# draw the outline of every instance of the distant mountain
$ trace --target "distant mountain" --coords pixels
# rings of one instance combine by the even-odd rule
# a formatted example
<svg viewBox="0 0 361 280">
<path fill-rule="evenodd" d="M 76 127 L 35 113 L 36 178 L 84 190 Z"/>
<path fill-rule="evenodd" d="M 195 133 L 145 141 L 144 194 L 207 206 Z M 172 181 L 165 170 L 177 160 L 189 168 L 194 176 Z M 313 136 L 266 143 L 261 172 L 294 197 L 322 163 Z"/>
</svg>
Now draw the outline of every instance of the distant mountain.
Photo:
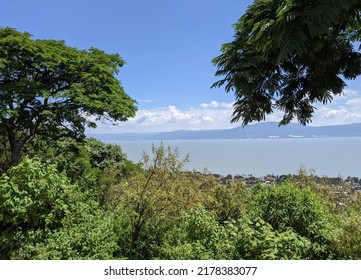
<svg viewBox="0 0 361 280">
<path fill-rule="evenodd" d="M 277 122 L 266 122 L 262 123 L 259 123 L 245 127 L 238 127 L 231 129 L 197 130 L 180 130 L 169 132 L 139 133 L 104 134 L 90 134 L 88 135 L 105 141 L 129 141 L 152 140 L 179 140 L 212 139 L 245 139 L 268 138 L 320 138 L 343 137 L 361 137 L 361 123 L 343 125 L 321 126 L 304 126 L 297 124 L 291 124 L 279 127 Z"/>
</svg>

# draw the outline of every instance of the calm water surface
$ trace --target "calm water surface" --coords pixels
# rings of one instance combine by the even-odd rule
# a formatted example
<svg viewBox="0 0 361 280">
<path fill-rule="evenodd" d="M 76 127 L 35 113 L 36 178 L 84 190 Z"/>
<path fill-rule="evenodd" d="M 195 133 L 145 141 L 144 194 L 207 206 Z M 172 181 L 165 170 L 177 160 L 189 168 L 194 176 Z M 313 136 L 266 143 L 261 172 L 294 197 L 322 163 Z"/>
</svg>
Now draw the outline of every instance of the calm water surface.
<svg viewBox="0 0 361 280">
<path fill-rule="evenodd" d="M 201 172 L 205 168 L 214 173 L 225 175 L 230 174 L 234 175 L 239 174 L 252 174 L 255 176 L 263 176 L 269 174 L 279 175 L 292 173 L 296 173 L 301 165 L 314 169 L 318 175 L 333 177 L 341 175 L 342 177 L 353 176 L 361 177 L 361 138 L 313 138 L 301 139 L 260 139 L 220 140 L 173 140 L 163 141 L 164 146 L 178 147 L 181 156 L 190 155 L 190 161 L 186 169 L 196 169 Z M 159 147 L 160 141 L 113 141 L 113 143 L 119 144 L 130 160 L 137 162 L 141 160 L 143 151 L 151 155 L 151 148 L 153 143 Z"/>
</svg>

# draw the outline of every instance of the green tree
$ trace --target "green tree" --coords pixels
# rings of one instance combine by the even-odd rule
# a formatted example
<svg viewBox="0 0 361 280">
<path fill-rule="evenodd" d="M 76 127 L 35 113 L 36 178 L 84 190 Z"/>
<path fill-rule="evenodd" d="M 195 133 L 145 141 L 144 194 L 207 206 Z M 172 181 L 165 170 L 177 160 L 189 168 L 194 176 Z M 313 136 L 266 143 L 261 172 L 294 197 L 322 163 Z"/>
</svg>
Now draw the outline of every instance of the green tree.
<svg viewBox="0 0 361 280">
<path fill-rule="evenodd" d="M 7 163 L 11 161 L 10 160 L 9 145 L 7 140 L 4 135 L 0 135 L 0 175 L 7 170 Z"/>
<path fill-rule="evenodd" d="M 85 192 L 102 203 L 107 188 L 114 184 L 118 184 L 120 180 L 128 176 L 132 170 L 139 170 L 139 166 L 126 159 L 126 156 L 119 145 L 104 143 L 93 138 L 85 138 L 84 141 L 77 141 L 71 138 L 59 139 L 52 139 L 41 137 L 35 137 L 33 140 L 29 141 L 23 151 L 30 157 L 36 157 L 47 163 L 51 163 L 56 165 L 59 173 L 64 172 L 70 180 L 72 184 L 77 184 L 83 192 Z"/>
<path fill-rule="evenodd" d="M 361 4 L 359 0 L 314 0 L 306 2 L 302 0 L 256 0 L 248 8 L 246 12 L 234 26 L 235 32 L 235 39 L 230 43 L 224 44 L 221 50 L 222 54 L 213 59 L 213 63 L 217 68 L 216 75 L 223 77 L 211 87 L 220 87 L 224 85 L 227 92 L 234 91 L 236 99 L 234 107 L 232 122 L 242 121 L 244 126 L 253 121 L 260 121 L 275 110 L 279 110 L 284 113 L 281 125 L 287 124 L 295 118 L 300 123 L 304 125 L 310 122 L 316 108 L 313 104 L 320 102 L 324 104 L 331 102 L 334 96 L 341 94 L 346 85 L 344 79 L 354 79 L 361 74 L 361 53 L 356 50 L 356 44 L 361 40 Z"/>
<path fill-rule="evenodd" d="M 43 135 L 50 137 L 64 135 L 75 137 L 83 136 L 85 127 L 96 127 L 95 121 L 103 118 L 114 121 L 125 121 L 130 117 L 134 116 L 136 110 L 135 101 L 126 94 L 116 76 L 125 62 L 118 54 L 107 54 L 99 49 L 81 50 L 67 46 L 64 41 L 46 40 L 32 40 L 30 33 L 22 33 L 10 28 L 0 28 L 0 134 L 7 141 L 11 151 L 11 160 L 10 165 L 16 165 L 20 162 L 22 149 L 26 143 L 36 135 Z"/>
<path fill-rule="evenodd" d="M 153 146 L 152 150 L 153 154 L 153 158 L 145 154 L 143 157 L 143 171 L 135 172 L 129 177 L 110 187 L 107 192 L 105 202 L 110 207 L 115 207 L 113 211 L 129 218 L 130 220 L 131 233 L 128 240 L 130 251 L 123 253 L 134 259 L 148 259 L 153 257 L 156 253 L 164 232 L 170 227 L 183 211 L 187 212 L 197 205 L 205 201 L 209 194 L 209 190 L 215 182 L 209 177 L 197 173 L 189 172 L 185 172 L 183 169 L 188 161 L 188 157 L 181 159 L 177 149 L 174 150 L 161 144 L 159 147 Z"/>
<path fill-rule="evenodd" d="M 25 158 L 19 165 L 10 169 L 0 177 L 0 226 L 1 230 L 0 234 L 1 242 L 0 255 L 2 259 L 8 259 L 18 250 L 26 244 L 33 244 L 42 240 L 46 237 L 46 229 L 50 230 L 61 227 L 61 220 L 65 215 L 67 207 L 68 194 L 74 190 L 74 186 L 69 184 L 68 179 L 63 175 L 57 173 L 54 166 L 44 166 L 38 161 Z"/>
<path fill-rule="evenodd" d="M 114 253 L 117 249 L 118 232 L 122 232 L 115 228 L 118 218 L 102 209 L 98 203 L 81 192 L 77 185 L 71 184 L 66 176 L 58 172 L 55 165 L 45 164 L 36 159 L 30 159 L 26 157 L 19 165 L 11 168 L 0 177 L 0 259 L 85 259 L 112 258 Z"/>
<path fill-rule="evenodd" d="M 254 213 L 272 226 L 275 231 L 284 232 L 290 229 L 301 237 L 305 237 L 312 242 L 312 246 L 308 254 L 309 258 L 323 259 L 329 257 L 329 246 L 331 239 L 330 233 L 333 227 L 330 215 L 328 209 L 324 200 L 309 188 L 305 188 L 301 189 L 289 184 L 283 184 L 285 185 L 266 187 L 258 187 L 255 191 L 252 203 L 252 208 Z"/>
</svg>

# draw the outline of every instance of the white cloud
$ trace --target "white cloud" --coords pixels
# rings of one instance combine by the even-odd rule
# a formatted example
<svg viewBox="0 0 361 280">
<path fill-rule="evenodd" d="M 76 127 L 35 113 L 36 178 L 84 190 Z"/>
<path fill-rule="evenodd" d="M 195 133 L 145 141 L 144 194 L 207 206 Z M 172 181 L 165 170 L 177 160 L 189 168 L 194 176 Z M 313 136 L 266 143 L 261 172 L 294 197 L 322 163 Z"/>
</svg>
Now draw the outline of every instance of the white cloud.
<svg viewBox="0 0 361 280">
<path fill-rule="evenodd" d="M 156 101 L 156 99 L 145 99 L 141 100 L 138 100 L 139 103 L 151 103 Z"/>
<path fill-rule="evenodd" d="M 209 129 L 230 128 L 240 126 L 242 123 L 230 124 L 233 111 L 233 103 L 212 101 L 208 103 L 203 103 L 196 107 L 190 107 L 186 109 L 180 109 L 173 105 L 166 107 L 161 107 L 150 109 L 139 109 L 136 116 L 123 123 L 119 123 L 118 126 L 113 126 L 108 122 L 98 122 L 98 128 L 88 132 L 97 133 L 111 133 L 134 132 L 149 132 L 172 131 L 181 129 L 194 130 Z M 356 91 L 346 91 L 343 99 L 335 100 L 330 105 L 320 105 L 315 112 L 310 125 L 328 125 L 343 124 L 361 122 L 361 99 L 360 94 Z M 283 116 L 282 112 L 277 110 L 272 114 L 267 116 L 265 121 L 280 121 Z"/>
<path fill-rule="evenodd" d="M 219 104 L 217 101 L 212 101 L 208 104 L 206 103 L 202 103 L 200 106 L 200 107 L 205 108 L 216 108 L 220 105 Z"/>
<path fill-rule="evenodd" d="M 322 125 L 334 125 L 354 123 L 361 122 L 361 101 L 360 92 L 355 90 L 344 90 L 344 94 L 335 97 L 331 103 L 327 105 L 322 105 L 318 106 L 313 116 L 311 125 L 317 126 Z"/>
<path fill-rule="evenodd" d="M 217 101 L 213 101 L 210 103 L 210 107 L 212 108 L 216 108 L 220 105 L 219 104 Z"/>
<path fill-rule="evenodd" d="M 356 98 L 347 101 L 343 105 L 333 108 L 326 106 L 322 106 L 315 112 L 312 125 L 336 125 L 341 124 L 356 123 L 361 122 L 361 98 Z"/>
<path fill-rule="evenodd" d="M 232 102 L 233 103 L 222 102 L 221 105 L 221 107 L 228 109 L 232 108 L 234 103 Z"/>
<path fill-rule="evenodd" d="M 203 115 L 202 120 L 209 122 L 215 122 L 215 121 L 212 117 L 208 116 L 204 116 Z"/>
<path fill-rule="evenodd" d="M 359 108 L 360 106 L 361 108 L 361 98 L 354 98 L 356 99 L 352 99 L 346 102 L 347 106 L 348 105 L 354 106 Z"/>
<path fill-rule="evenodd" d="M 139 109 L 136 116 L 123 123 L 119 123 L 118 126 L 112 126 L 107 123 L 98 123 L 97 129 L 92 131 L 92 133 L 111 133 L 134 132 L 147 132 L 170 131 L 182 129 L 194 130 L 205 129 L 230 128 L 241 125 L 239 124 L 232 124 L 230 123 L 232 112 L 232 103 L 228 103 L 222 102 L 221 104 L 216 101 L 213 101 L 207 104 L 203 103 L 195 108 L 191 107 L 187 109 L 183 110 L 178 109 L 175 105 L 170 105 L 167 107 L 160 107 L 152 109 Z"/>
<path fill-rule="evenodd" d="M 351 98 L 359 96 L 359 92 L 355 90 L 348 90 L 348 89 L 343 91 L 343 94 L 338 95 L 334 96 L 333 100 L 334 102 L 342 100 L 347 100 Z"/>
</svg>

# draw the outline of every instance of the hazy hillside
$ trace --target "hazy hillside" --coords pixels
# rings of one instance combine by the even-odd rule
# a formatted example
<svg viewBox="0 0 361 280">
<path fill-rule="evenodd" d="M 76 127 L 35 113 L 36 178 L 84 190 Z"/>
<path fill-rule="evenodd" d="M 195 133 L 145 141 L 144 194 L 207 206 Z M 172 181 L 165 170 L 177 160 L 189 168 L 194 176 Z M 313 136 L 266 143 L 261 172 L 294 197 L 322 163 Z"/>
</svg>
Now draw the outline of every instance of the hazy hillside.
<svg viewBox="0 0 361 280">
<path fill-rule="evenodd" d="M 261 138 L 316 138 L 339 137 L 361 137 L 361 123 L 344 125 L 326 126 L 313 127 L 315 126 L 304 126 L 296 124 L 291 124 L 279 127 L 277 122 L 266 122 L 247 126 L 246 128 L 239 127 L 231 129 L 201 130 L 180 130 L 169 132 L 139 133 L 104 134 L 92 134 L 88 135 L 107 141 L 126 140 L 180 140 L 203 139 L 238 139 Z"/>
</svg>

